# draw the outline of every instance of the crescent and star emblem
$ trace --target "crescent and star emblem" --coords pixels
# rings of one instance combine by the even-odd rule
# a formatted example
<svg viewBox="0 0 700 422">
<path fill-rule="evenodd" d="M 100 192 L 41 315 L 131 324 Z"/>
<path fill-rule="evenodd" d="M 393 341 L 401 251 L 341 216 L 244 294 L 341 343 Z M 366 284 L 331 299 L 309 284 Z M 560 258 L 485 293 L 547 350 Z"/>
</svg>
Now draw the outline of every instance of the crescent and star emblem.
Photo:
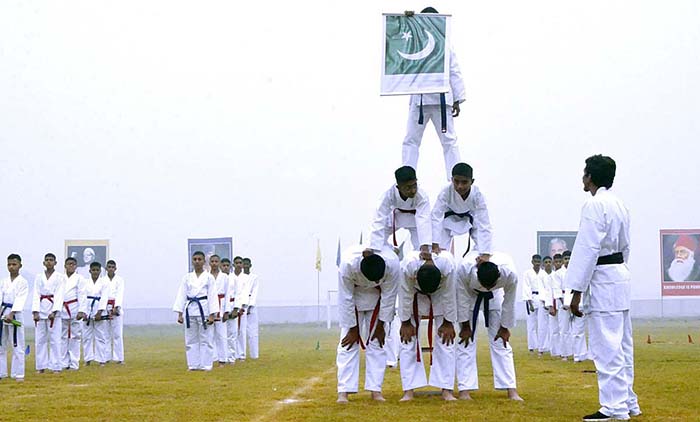
<svg viewBox="0 0 700 422">
<path fill-rule="evenodd" d="M 397 50 L 398 54 L 405 59 L 414 61 L 423 59 L 430 55 L 433 51 L 436 45 L 435 40 L 432 34 L 428 31 L 424 29 L 424 31 L 428 38 L 428 42 L 426 46 L 420 51 L 415 53 L 410 54 Z"/>
</svg>

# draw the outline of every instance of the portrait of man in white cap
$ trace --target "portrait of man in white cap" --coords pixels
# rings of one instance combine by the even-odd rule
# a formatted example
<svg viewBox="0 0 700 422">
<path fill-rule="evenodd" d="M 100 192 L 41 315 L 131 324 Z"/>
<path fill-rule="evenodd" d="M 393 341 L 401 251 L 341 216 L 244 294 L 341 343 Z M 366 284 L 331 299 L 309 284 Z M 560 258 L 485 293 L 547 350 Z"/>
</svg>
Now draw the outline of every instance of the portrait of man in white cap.
<svg viewBox="0 0 700 422">
<path fill-rule="evenodd" d="M 670 264 L 666 269 L 666 274 L 665 281 L 679 282 L 690 281 L 700 281 L 700 268 L 697 264 L 695 257 L 698 245 L 698 240 L 696 235 L 691 235 L 683 234 L 678 236 L 673 245 L 673 258 Z"/>
</svg>

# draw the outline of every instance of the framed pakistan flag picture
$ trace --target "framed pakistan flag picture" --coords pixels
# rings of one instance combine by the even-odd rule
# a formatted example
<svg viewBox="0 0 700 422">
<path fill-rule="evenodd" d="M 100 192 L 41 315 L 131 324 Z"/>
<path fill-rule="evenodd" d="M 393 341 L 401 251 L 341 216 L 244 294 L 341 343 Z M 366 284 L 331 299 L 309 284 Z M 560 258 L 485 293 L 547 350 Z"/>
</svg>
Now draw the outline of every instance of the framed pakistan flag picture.
<svg viewBox="0 0 700 422">
<path fill-rule="evenodd" d="M 408 16 L 401 14 L 383 14 L 383 33 L 381 83 L 381 95 L 403 95 L 414 94 L 443 93 L 449 91 L 449 66 L 450 52 L 449 37 L 451 26 L 451 15 L 427 13 Z"/>
</svg>

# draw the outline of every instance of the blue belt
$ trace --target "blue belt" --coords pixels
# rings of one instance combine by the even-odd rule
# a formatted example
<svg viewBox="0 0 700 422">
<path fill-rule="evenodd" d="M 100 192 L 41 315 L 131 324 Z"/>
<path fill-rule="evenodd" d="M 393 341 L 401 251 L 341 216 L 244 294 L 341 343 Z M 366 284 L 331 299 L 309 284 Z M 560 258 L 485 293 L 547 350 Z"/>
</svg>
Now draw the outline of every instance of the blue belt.
<svg viewBox="0 0 700 422">
<path fill-rule="evenodd" d="M 489 328 L 489 301 L 494 297 L 493 292 L 489 291 L 485 292 L 476 290 L 474 291 L 478 294 L 476 302 L 473 312 L 472 319 L 473 324 L 471 340 L 473 341 L 477 326 L 479 309 L 481 308 L 482 300 L 484 305 L 483 310 L 485 321 L 485 326 Z"/>
<path fill-rule="evenodd" d="M 90 322 L 90 315 L 92 315 L 92 313 L 94 306 L 95 302 L 101 300 L 101 297 L 99 296 L 87 296 L 88 299 L 92 299 L 90 306 L 90 310 L 88 314 L 88 320 L 86 324 L 87 325 L 89 326 Z"/>
<path fill-rule="evenodd" d="M 446 134 L 447 130 L 447 125 L 446 120 L 447 116 L 446 99 L 445 93 L 440 93 L 440 100 L 441 122 L 441 132 Z M 418 124 L 423 126 L 424 122 L 423 103 L 422 93 L 420 99 Z"/>
<path fill-rule="evenodd" d="M 12 309 L 13 305 L 14 304 L 2 302 L 2 307 L 0 311 L 0 317 L 3 317 L 2 316 L 8 308 Z M 13 326 L 13 346 L 17 348 L 17 326 Z M 4 331 L 0 325 L 0 346 L 2 343 L 2 332 Z"/>
<path fill-rule="evenodd" d="M 196 302 L 199 308 L 200 313 L 205 331 L 207 328 L 203 308 L 202 303 L 201 305 L 201 300 L 206 300 L 208 296 L 194 297 L 189 297 L 188 295 L 187 299 L 188 301 L 185 307 L 185 311 L 186 327 L 190 329 L 189 312 L 189 306 L 192 302 Z"/>
</svg>

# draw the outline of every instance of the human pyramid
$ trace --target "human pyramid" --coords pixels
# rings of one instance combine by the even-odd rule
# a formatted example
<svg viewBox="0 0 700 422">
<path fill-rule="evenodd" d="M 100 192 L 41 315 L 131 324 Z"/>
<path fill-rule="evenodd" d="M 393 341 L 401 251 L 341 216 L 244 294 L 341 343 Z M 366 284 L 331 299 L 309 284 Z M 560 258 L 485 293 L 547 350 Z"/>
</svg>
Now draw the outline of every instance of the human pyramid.
<svg viewBox="0 0 700 422">
<path fill-rule="evenodd" d="M 116 274 L 118 264 L 113 260 L 107 261 L 104 276 L 101 262 L 91 262 L 89 269 L 90 277 L 86 279 L 76 271 L 77 263 L 75 258 L 69 257 L 64 261 L 65 273 L 56 271 L 56 256 L 52 253 L 46 253 L 42 262 L 46 270 L 36 276 L 31 297 L 32 318 L 35 326 L 35 357 L 37 373 L 53 372 L 58 373 L 64 370 L 78 370 L 82 343 L 83 361 L 87 366 L 94 362 L 103 367 L 109 361 L 122 365 L 124 361 L 122 302 L 124 294 L 124 279 Z M 30 297 L 28 281 L 20 274 L 23 259 L 17 254 L 10 254 L 7 259 L 9 277 L 0 282 L 2 328 L 0 332 L 0 379 L 8 376 L 7 351 L 12 350 L 11 378 L 23 382 L 25 373 L 25 323 L 22 310 Z"/>
<path fill-rule="evenodd" d="M 459 104 L 465 99 L 464 86 L 454 53 L 450 51 L 450 93 L 411 95 L 408 129 L 403 145 L 403 166 L 394 172 L 396 183 L 383 194 L 373 221 L 369 247 L 353 246 L 344 252 L 339 269 L 338 307 L 341 332 L 336 356 L 338 403 L 348 403 L 349 394 L 359 392 L 360 350 L 365 350 L 365 388 L 374 400 L 383 402 L 382 385 L 386 367 L 399 363 L 403 395 L 400 401 L 413 401 L 415 389 L 427 386 L 438 387 L 444 400 L 455 401 L 455 382 L 459 399 L 472 400 L 470 393 L 478 389 L 476 336 L 480 315 L 487 330 L 495 389 L 506 390 L 508 399 L 522 401 L 517 391 L 513 352 L 509 342 L 511 329 L 515 326 L 515 307 L 518 278 L 510 255 L 492 250 L 492 230 L 484 194 L 474 183 L 474 168 L 460 160 L 452 118 L 459 116 Z M 554 257 L 556 271 L 552 271 L 552 257 L 544 257 L 545 270 L 540 271 L 541 257 L 533 256 L 533 268 L 525 274 L 526 284 L 522 294 L 528 310 L 528 349 L 578 361 L 588 358 L 582 309 L 587 313 L 592 357 L 598 371 L 600 410 L 584 417 L 583 421 L 622 420 L 641 414 L 633 386 L 634 370 L 631 322 L 629 315 L 630 275 L 626 264 L 629 253 L 629 214 L 623 203 L 610 192 L 617 167 L 611 158 L 598 155 L 587 158 L 583 179 L 584 190 L 593 196 L 584 205 L 575 249 Z M 426 120 L 432 120 L 442 144 L 446 168 L 452 182 L 440 191 L 431 209 L 427 193 L 419 188 L 415 169 Z M 409 230 L 413 250 L 399 261 L 395 230 L 402 228 Z M 460 261 L 448 252 L 456 236 L 467 235 L 470 245 Z M 419 340 L 419 327 L 427 324 L 429 359 L 424 356 Z M 423 359 L 430 361 L 430 374 L 427 378 Z M 452 113 L 445 113 L 445 104 L 452 104 Z M 421 13 L 437 13 L 431 7 Z"/>
</svg>

